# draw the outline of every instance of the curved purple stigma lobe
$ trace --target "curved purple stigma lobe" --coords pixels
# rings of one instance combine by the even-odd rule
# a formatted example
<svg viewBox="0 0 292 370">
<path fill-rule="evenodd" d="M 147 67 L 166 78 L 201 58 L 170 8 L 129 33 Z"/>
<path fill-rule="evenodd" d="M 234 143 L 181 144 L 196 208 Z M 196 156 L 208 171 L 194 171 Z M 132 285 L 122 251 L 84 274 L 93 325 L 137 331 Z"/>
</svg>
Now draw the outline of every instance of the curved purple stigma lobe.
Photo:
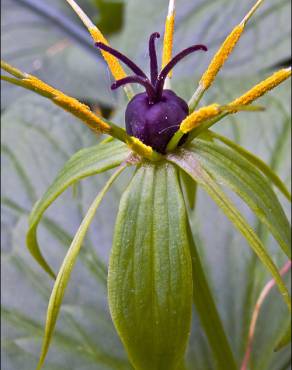
<svg viewBox="0 0 292 370">
<path fill-rule="evenodd" d="M 156 95 L 155 89 L 147 78 L 143 78 L 139 76 L 129 76 L 119 80 L 112 84 L 111 89 L 114 90 L 126 84 L 131 83 L 137 83 L 145 87 L 149 99 L 149 103 L 154 103 Z"/>
<path fill-rule="evenodd" d="M 121 61 L 129 67 L 136 75 L 141 77 L 143 78 L 147 78 L 147 76 L 145 74 L 136 64 L 123 54 L 107 45 L 101 42 L 98 42 L 94 44 L 100 49 L 105 51 L 119 59 Z"/>
<path fill-rule="evenodd" d="M 160 38 L 160 35 L 157 31 L 150 36 L 149 43 L 149 48 L 150 64 L 151 82 L 154 86 L 155 85 L 157 80 L 158 74 L 158 67 L 156 50 L 155 45 L 155 40 L 156 38 Z"/>
<path fill-rule="evenodd" d="M 190 47 L 185 49 L 179 53 L 174 57 L 172 59 L 162 70 L 159 75 L 157 79 L 156 89 L 157 95 L 157 99 L 160 99 L 162 92 L 165 80 L 168 74 L 175 66 L 178 62 L 190 54 L 196 51 L 203 50 L 201 51 L 206 51 L 208 50 L 206 46 L 204 45 L 198 44 L 200 45 L 194 45 Z"/>
</svg>

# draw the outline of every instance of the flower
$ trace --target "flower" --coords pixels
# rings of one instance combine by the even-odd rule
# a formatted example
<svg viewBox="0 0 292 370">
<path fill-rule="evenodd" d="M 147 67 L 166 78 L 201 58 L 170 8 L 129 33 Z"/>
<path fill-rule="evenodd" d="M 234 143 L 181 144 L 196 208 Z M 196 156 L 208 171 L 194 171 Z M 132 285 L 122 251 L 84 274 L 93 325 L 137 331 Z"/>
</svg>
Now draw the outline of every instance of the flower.
<svg viewBox="0 0 292 370">
<path fill-rule="evenodd" d="M 184 57 L 197 50 L 207 51 L 205 45 L 194 45 L 173 57 L 173 40 L 175 20 L 175 0 L 170 0 L 166 21 L 162 59 L 162 68 L 159 74 L 155 45 L 159 33 L 152 33 L 149 42 L 149 52 L 151 69 L 150 78 L 132 61 L 120 52 L 112 48 L 100 31 L 73 0 L 67 0 L 88 29 L 96 45 L 100 50 L 116 82 L 112 86 L 113 90 L 122 86 L 129 100 L 125 116 L 126 130 L 93 113 L 88 106 L 48 85 L 34 76 L 24 73 L 4 62 L 0 66 L 12 76 L 1 76 L 3 80 L 36 92 L 80 119 L 93 131 L 106 134 L 116 139 L 78 153 L 72 157 L 31 213 L 27 242 L 29 250 L 46 272 L 55 277 L 54 273 L 41 254 L 37 240 L 37 227 L 45 210 L 64 190 L 82 178 L 118 167 L 91 205 L 72 242 L 57 276 L 49 303 L 44 340 L 37 370 L 42 367 L 48 350 L 66 287 L 88 228 L 103 197 L 113 182 L 128 165 L 137 165 L 137 169 L 120 202 L 109 269 L 109 304 L 114 323 L 134 367 L 142 370 L 167 368 L 176 369 L 182 365 L 190 330 L 193 299 L 213 351 L 217 355 L 218 367 L 235 369 L 236 365 L 211 294 L 190 230 L 184 196 L 181 188 L 182 174 L 186 174 L 191 185 L 198 184 L 208 193 L 247 241 L 272 275 L 288 307 L 292 308 L 287 289 L 272 259 L 259 238 L 221 188 L 219 182 L 228 186 L 240 196 L 267 227 L 289 259 L 289 223 L 267 179 L 280 189 L 287 198 L 291 197 L 284 184 L 262 161 L 227 139 L 206 129 L 228 115 L 244 110 L 260 110 L 252 102 L 291 76 L 291 68 L 282 69 L 250 89 L 246 93 L 225 105 L 215 103 L 196 109 L 202 97 L 212 85 L 217 75 L 238 42 L 247 22 L 264 0 L 259 0 L 225 40 L 213 58 L 199 82 L 198 87 L 188 104 L 169 89 L 173 67 Z M 146 92 L 135 95 L 130 83 L 138 83 L 145 87 Z M 135 73 L 128 76 L 119 62 L 124 63 Z M 211 326 L 204 312 L 207 305 L 213 322 Z M 217 139 L 227 145 L 228 149 L 220 147 L 213 139 Z M 214 342 L 214 332 L 225 353 Z M 192 186 L 186 184 L 186 190 L 193 190 Z M 203 293 L 198 299 L 195 290 Z M 205 130 L 207 138 L 199 136 Z"/>
<path fill-rule="evenodd" d="M 185 143 L 185 135 L 189 134 L 188 143 L 201 132 L 228 115 L 243 110 L 257 110 L 257 107 L 249 107 L 251 103 L 272 89 L 291 76 L 291 68 L 284 68 L 275 73 L 230 103 L 222 107 L 215 103 L 209 106 L 196 109 L 203 95 L 211 86 L 220 70 L 237 44 L 248 21 L 264 0 L 258 0 L 241 22 L 231 31 L 213 58 L 200 80 L 199 85 L 189 102 L 187 111 L 186 103 L 174 93 L 163 89 L 166 78 L 170 81 L 173 68 L 182 58 L 197 50 L 208 50 L 204 45 L 196 45 L 184 50 L 172 58 L 174 28 L 175 20 L 175 0 L 169 2 L 168 14 L 166 19 L 161 72 L 158 75 L 158 66 L 155 48 L 155 39 L 160 37 L 159 33 L 154 33 L 150 36 L 149 47 L 151 70 L 150 80 L 137 65 L 121 53 L 110 47 L 108 42 L 101 32 L 91 21 L 74 0 L 67 0 L 87 28 L 108 65 L 111 72 L 116 81 L 112 86 L 113 89 L 123 86 L 124 90 L 130 101 L 125 116 L 126 131 L 113 123 L 109 122 L 90 111 L 89 107 L 83 104 L 41 81 L 37 78 L 22 72 L 2 61 L 1 67 L 16 78 L 1 76 L 2 79 L 34 91 L 50 99 L 56 104 L 79 118 L 93 130 L 110 135 L 126 143 L 130 149 L 139 155 L 153 161 L 162 160 L 162 154 L 174 151 L 179 145 Z M 127 84 L 134 83 L 142 84 L 147 92 L 134 96 L 133 90 Z M 119 60 L 128 66 L 136 75 L 128 76 L 120 64 Z M 135 122 L 139 119 L 139 125 Z"/>
</svg>

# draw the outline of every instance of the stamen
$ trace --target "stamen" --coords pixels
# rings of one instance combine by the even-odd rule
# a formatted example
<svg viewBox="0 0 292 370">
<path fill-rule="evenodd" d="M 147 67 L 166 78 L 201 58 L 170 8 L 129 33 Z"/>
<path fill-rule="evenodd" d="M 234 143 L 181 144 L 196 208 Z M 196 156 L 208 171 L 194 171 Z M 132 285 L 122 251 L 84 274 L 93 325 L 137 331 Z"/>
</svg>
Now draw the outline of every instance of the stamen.
<svg viewBox="0 0 292 370">
<path fill-rule="evenodd" d="M 211 62 L 206 71 L 203 75 L 200 81 L 200 84 L 203 88 L 205 90 L 209 88 L 213 82 L 219 71 L 233 50 L 237 43 L 244 29 L 244 25 L 240 24 L 234 28 L 230 35 L 226 38 L 222 45 L 215 55 Z"/>
<path fill-rule="evenodd" d="M 129 67 L 133 72 L 139 76 L 144 77 L 142 78 L 147 78 L 147 76 L 145 74 L 136 64 L 123 54 L 107 45 L 101 42 L 97 42 L 95 45 L 100 49 L 112 55 L 117 58 Z"/>
<path fill-rule="evenodd" d="M 156 88 L 157 96 L 161 97 L 165 79 L 170 71 L 173 69 L 178 62 L 190 54 L 194 52 L 199 50 L 206 51 L 208 50 L 206 46 L 202 45 L 198 44 L 200 45 L 194 45 L 190 47 L 185 49 L 178 54 L 163 68 L 158 77 Z"/>
<path fill-rule="evenodd" d="M 162 67 L 163 68 L 168 64 L 172 57 L 173 41 L 174 32 L 175 20 L 175 0 L 170 0 L 169 3 L 168 13 L 165 24 L 164 40 L 163 45 Z M 167 76 L 171 77 L 171 70 Z"/>
<path fill-rule="evenodd" d="M 116 89 L 124 85 L 131 83 L 137 83 L 145 87 L 149 100 L 150 103 L 154 103 L 156 95 L 155 90 L 151 83 L 150 82 L 146 77 L 146 79 L 139 76 L 129 76 L 114 82 L 116 83 L 112 84 L 111 89 L 115 90 Z"/>
<path fill-rule="evenodd" d="M 277 86 L 282 82 L 291 76 L 291 67 L 289 68 L 281 69 L 266 79 L 255 86 L 240 97 L 236 99 L 229 104 L 229 107 L 233 107 L 239 105 L 247 105 L 251 103 L 263 95 L 270 90 L 271 90 Z"/>
<path fill-rule="evenodd" d="M 108 42 L 105 38 L 103 34 L 101 32 L 93 23 L 79 6 L 74 0 L 66 0 L 68 4 L 72 7 L 75 12 L 79 17 L 85 26 L 88 30 L 90 32 L 91 36 L 95 42 L 101 42 L 105 44 L 108 44 Z M 119 79 L 127 76 L 125 72 L 120 64 L 117 59 L 105 53 L 103 53 L 103 56 L 107 63 L 115 79 Z"/>
<path fill-rule="evenodd" d="M 151 82 L 154 86 L 155 85 L 158 75 L 158 67 L 156 50 L 155 45 L 155 40 L 156 38 L 160 38 L 160 34 L 156 32 L 150 36 L 149 43 L 149 48 L 150 64 Z"/>
<path fill-rule="evenodd" d="M 180 131 L 185 134 L 189 132 L 199 125 L 200 123 L 204 121 L 212 118 L 216 116 L 220 113 L 220 106 L 217 104 L 213 104 L 208 106 L 207 106 L 200 109 L 194 112 L 187 117 L 185 119 L 181 124 L 180 127 Z"/>
</svg>

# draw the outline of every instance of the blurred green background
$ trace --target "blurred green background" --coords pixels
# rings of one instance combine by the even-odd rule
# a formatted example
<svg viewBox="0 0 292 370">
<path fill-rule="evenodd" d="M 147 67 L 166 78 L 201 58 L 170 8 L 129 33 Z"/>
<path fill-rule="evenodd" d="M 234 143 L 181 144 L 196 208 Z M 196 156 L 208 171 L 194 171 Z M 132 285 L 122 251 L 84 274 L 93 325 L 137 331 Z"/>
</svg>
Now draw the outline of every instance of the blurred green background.
<svg viewBox="0 0 292 370">
<path fill-rule="evenodd" d="M 1 86 L 2 132 L 2 300 L 2 348 L 1 365 L 4 370 L 31 370 L 36 366 L 42 335 L 46 309 L 52 282 L 30 257 L 25 245 L 25 235 L 28 215 L 34 203 L 44 192 L 68 158 L 79 149 L 91 145 L 99 140 L 80 122 L 42 98 L 4 82 Z M 2 12 L 2 58 L 21 69 L 38 76 L 48 83 L 81 100 L 123 126 L 123 116 L 126 102 L 122 92 L 112 92 L 110 73 L 83 26 L 64 0 L 3 0 L 1 4 Z M 125 174 L 113 187 L 103 202 L 92 225 L 66 294 L 55 337 L 44 370 L 131 369 L 111 322 L 106 299 L 106 265 L 111 245 L 113 227 L 120 195 L 125 187 L 129 175 Z M 217 304 L 237 360 L 240 365 L 244 353 L 248 327 L 255 300 L 269 277 L 242 239 L 208 197 L 199 191 L 196 211 L 191 216 L 191 220 Z M 249 24 L 239 44 L 203 101 L 225 104 L 283 65 L 290 64 L 291 4 L 289 0 L 266 0 Z M 222 41 L 253 4 L 254 0 L 177 0 L 177 18 L 174 53 L 194 43 L 205 43 L 209 49 L 208 53 L 192 56 L 174 70 L 173 89 L 187 100 L 196 88 L 198 79 Z M 290 85 L 288 81 L 258 102 L 268 109 L 262 113 L 241 113 L 218 124 L 214 129 L 226 135 L 264 159 L 281 177 L 287 185 L 291 186 Z M 110 39 L 112 45 L 137 62 L 143 69 L 148 70 L 148 37 L 153 31 L 163 32 L 168 0 L 112 0 L 79 0 L 78 3 Z M 76 197 L 71 190 L 65 192 L 47 212 L 39 234 L 42 249 L 52 265 L 57 270 L 86 209 L 109 175 L 102 174 L 79 183 Z M 286 309 L 275 288 L 264 305 L 258 323 L 250 368 L 256 370 L 290 370 L 290 352 L 288 348 L 274 354 L 273 348 L 287 326 L 288 318 Z M 193 329 L 187 356 L 188 370 L 214 370 L 215 366 L 204 334 L 194 312 Z M 279 266 L 285 261 L 275 244 L 239 199 L 232 195 L 238 206 L 258 231 Z M 288 214 L 290 205 L 279 195 Z"/>
</svg>

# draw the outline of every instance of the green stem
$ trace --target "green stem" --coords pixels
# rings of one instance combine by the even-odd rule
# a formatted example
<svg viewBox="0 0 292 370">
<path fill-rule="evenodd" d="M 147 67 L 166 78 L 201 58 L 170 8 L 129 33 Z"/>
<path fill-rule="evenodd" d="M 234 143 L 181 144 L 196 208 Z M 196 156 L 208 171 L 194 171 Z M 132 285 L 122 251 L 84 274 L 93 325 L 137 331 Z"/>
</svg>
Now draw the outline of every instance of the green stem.
<svg viewBox="0 0 292 370">
<path fill-rule="evenodd" d="M 215 124 L 220 121 L 228 115 L 231 113 L 229 112 L 224 112 L 218 116 L 203 123 L 193 130 L 190 133 L 187 140 L 187 143 L 191 142 L 194 139 L 204 131 L 205 131 Z"/>
</svg>

